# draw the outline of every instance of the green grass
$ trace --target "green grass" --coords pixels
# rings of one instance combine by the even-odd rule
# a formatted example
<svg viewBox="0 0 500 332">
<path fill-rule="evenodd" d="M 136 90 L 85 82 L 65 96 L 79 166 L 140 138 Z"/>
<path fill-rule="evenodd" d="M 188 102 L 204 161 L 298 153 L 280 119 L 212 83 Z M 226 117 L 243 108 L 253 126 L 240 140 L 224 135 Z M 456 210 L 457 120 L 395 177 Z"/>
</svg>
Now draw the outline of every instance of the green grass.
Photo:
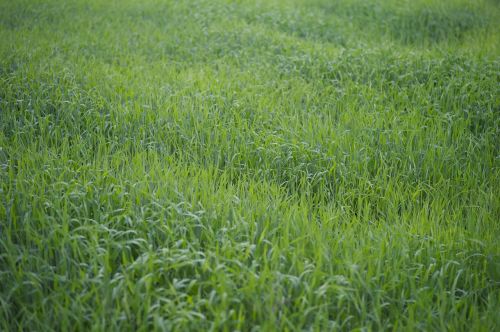
<svg viewBox="0 0 500 332">
<path fill-rule="evenodd" d="M 500 327 L 500 10 L 499 1 L 431 0 L 158 1 L 50 1 L 0 0 L 0 330 L 25 331 L 275 330 L 382 330 L 495 331 Z"/>
</svg>

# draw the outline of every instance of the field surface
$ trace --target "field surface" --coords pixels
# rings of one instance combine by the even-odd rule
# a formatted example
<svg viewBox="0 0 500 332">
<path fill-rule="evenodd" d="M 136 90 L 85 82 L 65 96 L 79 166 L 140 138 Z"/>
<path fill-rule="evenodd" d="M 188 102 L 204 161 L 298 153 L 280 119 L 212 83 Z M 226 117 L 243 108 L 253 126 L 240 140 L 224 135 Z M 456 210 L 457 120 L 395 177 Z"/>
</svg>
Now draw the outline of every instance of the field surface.
<svg viewBox="0 0 500 332">
<path fill-rule="evenodd" d="M 329 331 L 500 331 L 500 2 L 493 0 L 402 0 L 130 1 L 52 1 L 0 0 L 0 331 L 204 331 L 289 331 L 302 330 Z"/>
</svg>

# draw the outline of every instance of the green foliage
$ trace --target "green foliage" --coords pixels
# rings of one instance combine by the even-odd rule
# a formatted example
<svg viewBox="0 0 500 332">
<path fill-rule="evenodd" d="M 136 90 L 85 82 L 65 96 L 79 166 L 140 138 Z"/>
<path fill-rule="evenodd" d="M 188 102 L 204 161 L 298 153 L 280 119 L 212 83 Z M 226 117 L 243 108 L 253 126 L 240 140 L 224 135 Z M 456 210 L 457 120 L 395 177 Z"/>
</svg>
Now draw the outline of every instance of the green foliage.
<svg viewBox="0 0 500 332">
<path fill-rule="evenodd" d="M 429 0 L 407 1 L 386 0 L 193 1 L 70 1 L 0 0 L 0 251 L 0 330 L 267 330 L 493 330 L 500 325 L 500 180 L 500 41 L 498 1 Z"/>
</svg>

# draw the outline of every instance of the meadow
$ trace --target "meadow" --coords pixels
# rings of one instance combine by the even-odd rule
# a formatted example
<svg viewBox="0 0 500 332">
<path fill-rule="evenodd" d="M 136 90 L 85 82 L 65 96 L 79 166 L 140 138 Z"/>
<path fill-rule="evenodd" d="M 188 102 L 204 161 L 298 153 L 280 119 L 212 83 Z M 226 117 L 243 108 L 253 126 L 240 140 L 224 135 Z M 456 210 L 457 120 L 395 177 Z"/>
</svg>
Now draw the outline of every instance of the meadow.
<svg viewBox="0 0 500 332">
<path fill-rule="evenodd" d="M 498 331 L 500 327 L 500 17 L 500 2 L 493 0 L 259 0 L 255 1 L 203 0 L 67 0 L 0 0 L 0 331 L 126 331 Z"/>
</svg>

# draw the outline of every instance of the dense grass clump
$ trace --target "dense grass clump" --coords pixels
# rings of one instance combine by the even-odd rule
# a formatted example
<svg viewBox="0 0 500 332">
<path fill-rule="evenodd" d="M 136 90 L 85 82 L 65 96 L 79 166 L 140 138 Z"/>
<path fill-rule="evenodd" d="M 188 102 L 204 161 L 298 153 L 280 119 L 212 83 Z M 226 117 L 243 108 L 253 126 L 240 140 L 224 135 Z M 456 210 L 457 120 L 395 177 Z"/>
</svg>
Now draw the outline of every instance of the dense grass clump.
<svg viewBox="0 0 500 332">
<path fill-rule="evenodd" d="M 0 251 L 0 330 L 95 330 L 99 331 L 156 330 L 409 330 L 492 331 L 500 327 L 500 29 L 499 2 L 454 0 L 382 1 L 340 0 L 238 1 L 167 0 L 125 1 L 0 1 Z"/>
</svg>

